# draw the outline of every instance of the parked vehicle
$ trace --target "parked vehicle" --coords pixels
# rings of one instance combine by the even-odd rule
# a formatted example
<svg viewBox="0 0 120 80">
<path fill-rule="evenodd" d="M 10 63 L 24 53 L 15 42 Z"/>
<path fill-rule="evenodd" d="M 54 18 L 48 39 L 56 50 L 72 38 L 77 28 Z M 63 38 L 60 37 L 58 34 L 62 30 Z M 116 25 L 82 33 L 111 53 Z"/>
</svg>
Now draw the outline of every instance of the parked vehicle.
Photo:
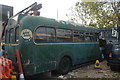
<svg viewBox="0 0 120 80">
<path fill-rule="evenodd" d="M 93 61 L 97 59 L 101 59 L 101 55 L 99 47 L 99 41 L 98 36 L 99 38 L 98 30 L 89 26 L 83 25 L 72 24 L 64 21 L 59 21 L 52 19 L 42 17 L 38 16 L 33 16 L 22 14 L 20 14 L 12 18 L 8 21 L 8 24 L 5 30 L 5 50 L 6 50 L 8 54 L 8 58 L 12 60 L 17 69 L 17 65 L 16 57 L 15 53 L 16 49 L 18 49 L 20 53 L 23 67 L 23 72 L 24 70 L 25 75 L 32 75 L 44 72 L 55 70 L 62 74 L 65 74 L 70 70 L 71 66 L 88 62 Z"/>
<path fill-rule="evenodd" d="M 113 51 L 109 53 L 109 58 L 108 63 L 112 71 L 113 70 L 120 70 L 120 45 L 118 44 L 114 45 L 113 44 L 112 50 Z"/>
<path fill-rule="evenodd" d="M 113 30 L 118 34 L 116 35 L 117 39 L 116 42 L 113 43 L 111 48 L 111 52 L 109 52 L 109 58 L 108 63 L 112 71 L 113 70 L 118 70 L 116 71 L 120 70 L 120 42 L 119 44 L 120 38 L 120 27 L 115 27 L 117 28 Z"/>
<path fill-rule="evenodd" d="M 112 28 L 108 28 L 102 29 L 100 30 L 102 34 L 101 36 L 106 42 L 104 49 L 105 53 L 105 59 L 106 59 L 108 63 L 106 63 L 110 66 L 111 70 L 120 70 L 120 42 L 119 44 L 120 40 L 120 27 L 119 26 L 117 27 Z M 108 35 L 107 37 L 108 34 L 104 34 L 106 33 L 109 33 L 109 37 Z"/>
</svg>

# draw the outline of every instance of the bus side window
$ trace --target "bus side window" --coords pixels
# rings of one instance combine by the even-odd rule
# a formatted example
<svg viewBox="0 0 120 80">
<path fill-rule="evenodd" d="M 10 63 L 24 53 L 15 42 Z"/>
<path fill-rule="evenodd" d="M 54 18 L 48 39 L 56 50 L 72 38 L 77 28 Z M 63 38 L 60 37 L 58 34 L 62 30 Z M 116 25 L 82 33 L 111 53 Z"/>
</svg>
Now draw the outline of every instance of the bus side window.
<svg viewBox="0 0 120 80">
<path fill-rule="evenodd" d="M 36 30 L 35 34 L 35 38 L 34 38 L 36 43 L 47 42 L 55 42 L 55 29 L 53 28 L 44 27 L 40 27 Z"/>
<path fill-rule="evenodd" d="M 14 29 L 12 29 L 14 28 L 10 29 L 10 34 L 9 41 L 10 43 L 14 43 L 14 39 L 15 41 L 14 36 Z"/>
<path fill-rule="evenodd" d="M 8 43 L 9 41 L 9 32 L 10 31 L 6 30 L 5 39 L 5 43 Z"/>
<path fill-rule="evenodd" d="M 18 43 L 19 41 L 19 27 L 16 27 L 15 32 L 15 42 Z"/>
<path fill-rule="evenodd" d="M 97 33 L 90 33 L 90 38 L 92 42 L 94 42 L 98 41 L 98 38 L 99 34 Z"/>
<path fill-rule="evenodd" d="M 85 32 L 84 34 L 85 38 L 86 43 L 87 42 L 91 42 L 92 40 L 89 32 Z"/>
<path fill-rule="evenodd" d="M 71 30 L 61 29 L 56 29 L 57 42 L 72 42 L 72 37 Z"/>
<path fill-rule="evenodd" d="M 47 30 L 47 42 L 55 42 L 55 29 L 53 28 L 46 28 Z"/>
<path fill-rule="evenodd" d="M 94 35 L 96 35 L 94 37 L 95 41 L 99 41 L 99 33 L 95 33 Z"/>
<path fill-rule="evenodd" d="M 46 29 L 45 27 L 41 27 L 37 28 L 37 30 L 35 32 L 35 37 L 34 38 L 36 43 L 47 42 Z"/>
<path fill-rule="evenodd" d="M 83 33 L 76 31 L 75 30 L 73 36 L 74 34 L 74 42 L 83 42 L 84 40 Z"/>
<path fill-rule="evenodd" d="M 89 33 L 90 41 L 93 42 L 95 41 L 95 37 L 93 33 L 91 33 L 93 32 Z"/>
</svg>

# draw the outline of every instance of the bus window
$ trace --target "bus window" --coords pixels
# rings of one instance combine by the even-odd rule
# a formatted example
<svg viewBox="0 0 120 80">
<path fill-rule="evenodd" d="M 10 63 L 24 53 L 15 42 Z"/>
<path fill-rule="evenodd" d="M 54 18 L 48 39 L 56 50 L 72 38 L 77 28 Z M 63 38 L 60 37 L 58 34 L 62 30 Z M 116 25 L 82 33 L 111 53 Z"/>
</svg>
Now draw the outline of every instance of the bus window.
<svg viewBox="0 0 120 80">
<path fill-rule="evenodd" d="M 72 39 L 71 30 L 61 29 L 56 29 L 57 41 L 58 42 L 72 42 Z"/>
<path fill-rule="evenodd" d="M 90 36 L 91 41 L 94 42 L 98 41 L 99 34 L 97 33 L 90 33 L 89 38 Z"/>
<path fill-rule="evenodd" d="M 93 35 L 90 34 L 92 33 L 87 32 L 83 35 L 85 35 L 85 41 L 88 42 L 92 42 L 93 40 Z"/>
<path fill-rule="evenodd" d="M 35 41 L 36 43 L 47 42 L 46 29 L 45 27 L 41 27 L 37 28 L 37 30 L 35 32 Z"/>
<path fill-rule="evenodd" d="M 88 42 L 94 42 L 98 41 L 98 34 L 96 33 L 91 33 L 93 32 L 89 33 L 85 33 L 85 41 Z"/>
<path fill-rule="evenodd" d="M 6 31 L 5 38 L 5 42 L 8 43 L 9 41 L 9 33 L 7 29 Z"/>
<path fill-rule="evenodd" d="M 94 37 L 94 41 L 99 41 L 99 33 L 95 33 L 94 35 L 96 35 Z"/>
<path fill-rule="evenodd" d="M 47 30 L 47 42 L 55 42 L 55 29 L 53 28 L 46 28 Z"/>
<path fill-rule="evenodd" d="M 19 41 L 19 27 L 16 27 L 15 32 L 15 42 L 18 43 Z"/>
<path fill-rule="evenodd" d="M 36 30 L 35 35 L 35 41 L 36 43 L 47 42 L 54 42 L 55 40 L 55 32 L 54 28 L 48 28 L 44 27 L 40 27 Z"/>
<path fill-rule="evenodd" d="M 95 38 L 94 33 L 90 32 L 92 33 L 89 33 L 90 41 L 93 42 L 95 41 Z"/>
<path fill-rule="evenodd" d="M 9 42 L 12 43 L 13 43 L 15 39 L 14 38 L 14 29 L 12 29 L 14 28 L 10 29 L 10 38 Z"/>
<path fill-rule="evenodd" d="M 74 31 L 74 35 L 73 33 L 74 37 L 74 42 L 83 42 L 84 40 L 83 33 L 77 32 L 79 31 Z"/>
</svg>

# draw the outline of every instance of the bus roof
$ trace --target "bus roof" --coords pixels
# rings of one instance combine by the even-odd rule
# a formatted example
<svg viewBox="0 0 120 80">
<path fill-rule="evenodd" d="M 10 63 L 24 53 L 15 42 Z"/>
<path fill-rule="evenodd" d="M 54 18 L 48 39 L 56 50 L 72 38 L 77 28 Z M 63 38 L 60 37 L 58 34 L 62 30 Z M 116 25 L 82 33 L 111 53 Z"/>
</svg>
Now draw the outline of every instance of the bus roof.
<svg viewBox="0 0 120 80">
<path fill-rule="evenodd" d="M 99 32 L 98 29 L 94 28 L 90 26 L 79 24 L 72 23 L 60 20 L 57 20 L 43 17 L 39 16 L 32 16 L 24 14 L 21 14 L 15 17 L 12 17 L 11 20 L 15 21 L 13 20 L 17 21 L 17 23 L 21 25 L 21 26 L 25 28 L 29 28 L 33 29 L 33 27 L 44 26 L 56 27 L 63 28 L 72 29 L 81 30 L 95 32 Z"/>
</svg>

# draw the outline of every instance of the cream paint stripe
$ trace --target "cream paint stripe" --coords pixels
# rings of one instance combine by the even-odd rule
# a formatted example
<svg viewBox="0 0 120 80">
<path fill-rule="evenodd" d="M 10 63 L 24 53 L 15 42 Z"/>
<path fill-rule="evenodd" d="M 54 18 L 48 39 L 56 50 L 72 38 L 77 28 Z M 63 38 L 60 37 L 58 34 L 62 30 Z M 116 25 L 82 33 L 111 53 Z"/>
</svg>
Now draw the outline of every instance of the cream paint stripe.
<svg viewBox="0 0 120 80">
<path fill-rule="evenodd" d="M 88 42 L 90 43 L 86 42 L 88 43 L 34 43 L 37 45 L 50 45 L 63 44 L 99 44 L 99 42 Z"/>
<path fill-rule="evenodd" d="M 4 45 L 11 46 L 18 46 L 20 44 L 6 44 Z"/>
<path fill-rule="evenodd" d="M 64 44 L 99 44 L 99 42 L 87 42 L 85 43 L 34 43 L 37 45 L 56 45 L 59 44 L 57 45 Z M 18 46 L 20 44 L 6 44 L 4 45 L 13 46 Z"/>
</svg>

